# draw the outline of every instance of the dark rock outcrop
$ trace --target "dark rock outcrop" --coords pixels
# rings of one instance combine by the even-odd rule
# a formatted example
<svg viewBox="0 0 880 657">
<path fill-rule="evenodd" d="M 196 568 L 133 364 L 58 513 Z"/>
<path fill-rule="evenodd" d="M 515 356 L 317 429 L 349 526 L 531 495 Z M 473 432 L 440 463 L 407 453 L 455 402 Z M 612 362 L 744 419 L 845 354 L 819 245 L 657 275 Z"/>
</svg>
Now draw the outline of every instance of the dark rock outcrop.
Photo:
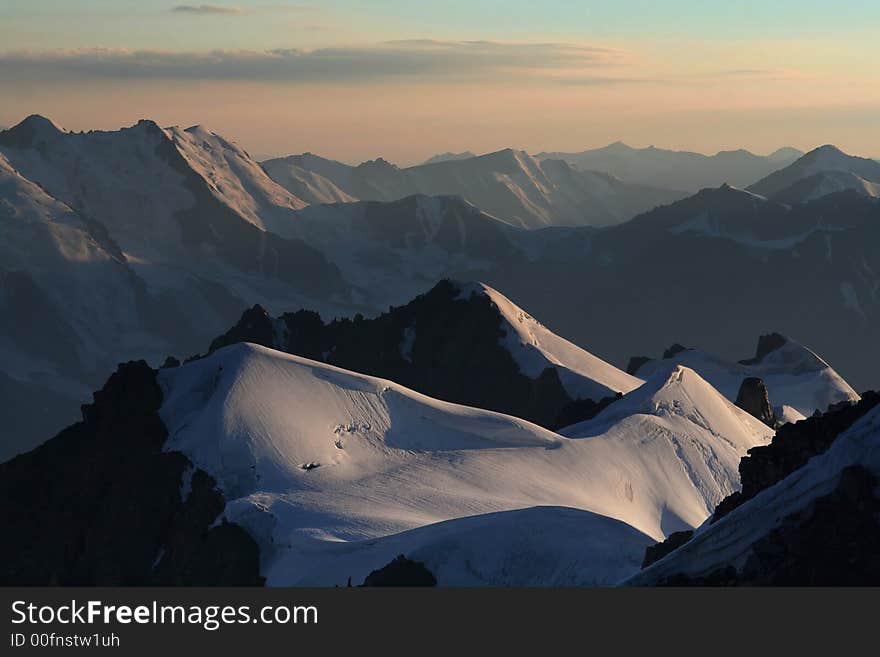
<svg viewBox="0 0 880 657">
<path fill-rule="evenodd" d="M 401 554 L 385 566 L 380 569 L 372 571 L 365 579 L 362 586 L 367 587 L 433 587 L 438 585 L 435 577 L 422 563 L 411 560 Z"/>
<path fill-rule="evenodd" d="M 817 499 L 805 509 L 782 519 L 777 527 L 753 544 L 749 558 L 739 571 L 730 565 L 719 568 L 703 577 L 675 576 L 664 579 L 660 584 L 676 586 L 880 586 L 880 498 L 877 494 L 879 479 L 861 466 L 850 466 L 842 471 L 838 485 L 830 494 Z"/>
<path fill-rule="evenodd" d="M 627 373 L 635 376 L 639 369 L 645 364 L 653 360 L 649 357 L 645 356 L 634 356 L 629 359 L 628 364 L 626 368 Z"/>
<path fill-rule="evenodd" d="M 776 414 L 772 407 L 766 385 L 762 379 L 755 377 L 748 377 L 743 380 L 736 398 L 735 405 L 744 410 L 771 428 L 776 428 L 778 424 Z"/>
<path fill-rule="evenodd" d="M 488 297 L 476 294 L 463 299 L 459 285 L 444 279 L 428 292 L 373 319 L 360 316 L 334 320 L 325 324 L 317 313 L 306 311 L 285 314 L 275 321 L 259 306 L 252 307 L 232 329 L 212 342 L 210 352 L 231 344 L 247 341 L 362 373 L 389 379 L 422 393 L 443 400 L 515 415 L 551 429 L 556 429 L 589 419 L 618 397 L 613 395 L 600 400 L 572 399 L 563 387 L 556 370 L 548 367 L 535 380 L 523 375 L 511 354 L 501 343 L 504 334 L 500 312 Z"/>
<path fill-rule="evenodd" d="M 95 395 L 93 403 L 82 407 L 83 419 L 37 448 L 0 465 L 0 525 L 7 530 L 0 547 L 0 585 L 260 585 L 258 545 L 240 526 L 227 523 L 214 524 L 226 503 L 211 476 L 196 468 L 182 453 L 163 450 L 168 433 L 158 413 L 163 398 L 154 370 L 142 361 L 122 364 Z"/>
<path fill-rule="evenodd" d="M 47 142 L 52 140 L 63 134 L 50 120 L 42 116 L 34 114 L 27 117 L 18 124 L 5 130 L 0 130 L 0 146 L 5 146 L 13 148 L 36 148 L 42 153 Z"/>
<path fill-rule="evenodd" d="M 880 393 L 869 391 L 864 394 L 859 402 L 840 406 L 827 412 L 793 424 L 787 424 L 780 427 L 770 445 L 751 448 L 738 466 L 743 489 L 725 498 L 716 508 L 712 521 L 713 523 L 763 490 L 773 485 L 807 463 L 810 458 L 826 451 L 840 434 L 880 403 Z"/>
<path fill-rule="evenodd" d="M 689 348 L 677 343 L 675 343 L 665 350 L 662 357 L 664 359 L 668 359 L 672 358 L 678 354 L 689 350 Z"/>
<path fill-rule="evenodd" d="M 755 357 L 751 359 L 747 359 L 739 361 L 742 365 L 753 365 L 759 363 L 769 354 L 785 345 L 788 341 L 786 337 L 776 332 L 759 336 Z"/>
<path fill-rule="evenodd" d="M 553 426 L 547 427 L 554 430 L 571 426 L 592 418 L 612 403 L 623 397 L 622 393 L 619 393 L 615 396 L 606 397 L 597 402 L 587 399 L 581 399 L 570 402 L 562 408 Z"/>
<path fill-rule="evenodd" d="M 663 541 L 647 547 L 645 553 L 642 565 L 643 569 L 664 557 L 689 541 L 692 537 L 694 532 L 690 529 L 685 531 L 673 532 Z"/>
<path fill-rule="evenodd" d="M 777 526 L 752 544 L 745 564 L 739 569 L 730 564 L 718 568 L 704 576 L 694 577 L 681 574 L 666 577 L 656 583 L 671 586 L 728 586 L 747 585 L 780 586 L 794 585 L 805 586 L 863 586 L 880 584 L 880 479 L 862 466 L 852 465 L 842 470 L 838 483 L 832 492 L 815 500 L 805 508 L 781 519 Z M 870 391 L 863 394 L 860 403 L 835 405 L 826 412 L 794 424 L 782 425 L 770 446 L 753 448 L 740 463 L 742 490 L 727 497 L 717 506 L 711 523 L 715 523 L 733 510 L 804 466 L 811 457 L 825 453 L 837 438 L 858 420 L 880 404 L 880 393 Z M 683 532 L 671 536 L 665 541 L 647 549 L 643 568 L 648 566 L 688 542 L 692 537 Z"/>
<path fill-rule="evenodd" d="M 73 396 L 64 396 L 45 386 L 19 380 L 9 376 L 0 369 L 0 451 L 0 463 L 20 453 L 27 451 L 50 436 L 55 434 L 70 423 L 70 418 L 77 418 L 80 402 Z"/>
<path fill-rule="evenodd" d="M 272 320 L 264 308 L 257 304 L 244 312 L 236 325 L 225 334 L 215 339 L 209 347 L 209 354 L 223 347 L 240 342 L 250 342 L 272 348 L 276 342 Z"/>
</svg>

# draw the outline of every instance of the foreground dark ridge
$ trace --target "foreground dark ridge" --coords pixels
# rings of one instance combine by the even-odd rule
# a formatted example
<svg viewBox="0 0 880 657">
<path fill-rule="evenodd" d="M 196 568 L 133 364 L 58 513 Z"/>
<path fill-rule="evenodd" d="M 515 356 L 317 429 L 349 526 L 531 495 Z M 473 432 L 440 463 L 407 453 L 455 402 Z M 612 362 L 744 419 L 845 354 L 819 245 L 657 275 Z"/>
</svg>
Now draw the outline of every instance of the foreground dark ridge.
<svg viewBox="0 0 880 657">
<path fill-rule="evenodd" d="M 487 296 L 477 295 L 462 299 L 460 286 L 446 279 L 406 305 L 394 308 L 374 319 L 366 319 L 359 315 L 324 323 L 316 312 L 304 311 L 285 314 L 275 320 L 258 305 L 245 312 L 237 325 L 211 343 L 209 353 L 231 344 L 249 342 L 361 373 L 388 379 L 434 398 L 517 416 L 550 429 L 558 429 L 592 417 L 619 396 L 609 396 L 599 400 L 571 398 L 562 385 L 557 371 L 549 366 L 535 379 L 525 376 L 510 353 L 501 343 L 504 336 L 500 311 Z M 412 335 L 408 349 L 401 349 L 408 341 L 408 335 Z"/>
<path fill-rule="evenodd" d="M 742 490 L 732 494 L 718 505 L 712 518 L 713 523 L 721 518 L 762 491 L 780 481 L 807 463 L 810 458 L 826 452 L 839 435 L 848 429 L 858 420 L 880 403 L 880 393 L 869 391 L 862 395 L 862 399 L 854 404 L 842 404 L 837 408 L 832 408 L 826 413 L 809 418 L 793 424 L 786 424 L 779 429 L 770 445 L 752 448 L 740 462 L 739 468 Z"/>
<path fill-rule="evenodd" d="M 240 526 L 225 522 L 214 524 L 226 504 L 212 477 L 194 466 L 182 453 L 162 451 L 168 434 L 158 413 L 163 397 L 154 371 L 142 361 L 122 364 L 95 396 L 93 404 L 82 406 L 83 419 L 37 448 L 0 465 L 0 523 L 6 530 L 0 547 L 0 585 L 93 585 L 116 586 L 165 585 L 261 585 L 258 545 Z"/>
<path fill-rule="evenodd" d="M 749 547 L 749 557 L 740 568 L 728 563 L 698 578 L 680 573 L 662 577 L 653 584 L 680 586 L 809 585 L 863 586 L 880 584 L 880 479 L 865 467 L 857 464 L 843 468 L 836 486 L 831 492 L 812 501 L 807 507 L 780 519 L 775 527 L 758 538 Z M 880 393 L 867 391 L 858 403 L 841 405 L 827 412 L 780 428 L 770 446 L 751 448 L 739 465 L 743 488 L 717 505 L 712 524 L 806 465 L 811 458 L 825 453 L 838 437 L 880 404 Z M 693 539 L 694 531 L 673 533 L 665 541 L 647 548 L 643 568 L 670 555 L 674 560 L 677 550 Z"/>
</svg>

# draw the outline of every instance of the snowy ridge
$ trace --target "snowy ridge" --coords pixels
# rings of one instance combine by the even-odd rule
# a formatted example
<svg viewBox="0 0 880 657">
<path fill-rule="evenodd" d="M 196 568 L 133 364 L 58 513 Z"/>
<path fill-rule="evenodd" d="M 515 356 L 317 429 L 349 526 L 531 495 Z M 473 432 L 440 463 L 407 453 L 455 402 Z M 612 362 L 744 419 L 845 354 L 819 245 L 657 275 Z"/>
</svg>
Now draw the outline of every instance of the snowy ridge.
<svg viewBox="0 0 880 657">
<path fill-rule="evenodd" d="M 628 472 L 628 489 L 646 488 L 639 493 L 655 496 L 655 502 L 662 510 L 657 527 L 645 532 L 655 536 L 658 530 L 665 534 L 702 523 L 697 518 L 709 515 L 720 500 L 739 488 L 738 460 L 752 447 L 769 443 L 773 434 L 772 430 L 728 401 L 694 371 L 684 367 L 674 366 L 654 375 L 642 386 L 611 405 L 594 418 L 562 430 L 560 434 L 573 438 L 589 438 L 588 445 L 596 441 L 594 460 L 607 468 L 620 463 L 623 471 Z M 689 489 L 697 493 L 687 504 L 662 506 L 665 495 L 674 493 L 658 483 L 658 471 L 663 471 L 674 480 L 682 473 L 671 474 L 674 469 L 683 469 L 687 483 L 679 487 L 679 493 Z M 637 521 L 630 516 L 627 521 L 639 528 L 649 528 L 648 518 Z M 639 443 L 637 451 L 630 454 L 631 442 Z"/>
<path fill-rule="evenodd" d="M 273 579 L 295 586 L 345 586 L 348 576 L 356 586 L 373 570 L 382 567 L 400 554 L 424 564 L 444 587 L 506 586 L 511 587 L 538 586 L 613 586 L 640 567 L 646 547 L 654 543 L 650 538 L 622 522 L 586 511 L 562 507 L 542 506 L 458 518 L 367 541 L 324 543 L 300 560 L 288 560 L 273 573 Z"/>
<path fill-rule="evenodd" d="M 180 450 L 217 479 L 229 500 L 225 516 L 245 526 L 262 546 L 269 584 L 297 582 L 311 565 L 327 564 L 328 553 L 373 553 L 368 569 L 380 567 L 387 552 L 409 541 L 432 546 L 447 529 L 424 528 L 414 539 L 390 537 L 375 553 L 365 541 L 463 517 L 548 505 L 571 507 L 622 521 L 635 530 L 612 529 L 629 547 L 620 554 L 618 543 L 598 544 L 593 558 L 614 565 L 615 577 L 643 546 L 644 534 L 658 540 L 671 531 L 700 525 L 717 502 L 737 487 L 737 460 L 749 447 L 769 441 L 770 430 L 732 406 L 693 372 L 681 369 L 676 377 L 656 382 L 655 395 L 680 398 L 679 412 L 637 415 L 600 429 L 598 424 L 582 428 L 589 438 L 566 438 L 516 418 L 436 401 L 397 385 L 252 345 L 240 344 L 217 351 L 210 357 L 159 373 L 166 399 L 160 412 L 169 430 L 168 449 Z M 492 532 L 473 519 L 480 542 Z"/>
<path fill-rule="evenodd" d="M 356 202 L 358 199 L 342 190 L 339 186 L 316 170 L 311 170 L 297 164 L 293 158 L 283 158 L 263 163 L 263 167 L 273 180 L 297 197 L 310 204 L 324 204 Z"/>
<path fill-rule="evenodd" d="M 861 187 L 868 192 L 874 187 L 871 183 L 880 183 L 880 164 L 873 160 L 849 155 L 832 145 L 825 145 L 807 153 L 788 166 L 767 176 L 750 186 L 749 190 L 770 198 L 777 197 L 784 198 L 788 196 L 805 197 L 800 200 L 820 197 L 823 185 L 828 185 L 832 191 L 839 191 L 842 186 L 849 189 Z M 812 192 L 803 189 L 797 190 L 798 184 L 809 178 L 814 178 Z M 858 179 L 868 183 L 868 187 L 860 186 Z M 815 178 L 819 174 L 825 174 L 820 178 Z"/>
<path fill-rule="evenodd" d="M 23 176 L 38 183 L 47 193 L 105 225 L 125 252 L 139 259 L 153 260 L 162 251 L 179 241 L 180 230 L 174 217 L 175 213 L 192 205 L 192 195 L 183 187 L 184 177 L 158 154 L 162 145 L 170 143 L 168 135 L 153 122 L 143 120 L 134 126 L 111 132 L 96 131 L 79 134 L 58 132 L 41 138 L 45 141 L 0 146 L 0 150 Z"/>
<path fill-rule="evenodd" d="M 827 452 L 814 457 L 804 466 L 735 509 L 715 523 L 701 527 L 688 543 L 627 581 L 632 585 L 649 585 L 672 575 L 681 574 L 693 577 L 705 576 L 720 567 L 731 565 L 738 569 L 745 563 L 755 542 L 777 527 L 782 519 L 807 507 L 815 500 L 831 492 L 837 484 L 844 468 L 851 465 L 861 465 L 877 476 L 880 471 L 880 408 L 875 408 L 837 438 Z"/>
<path fill-rule="evenodd" d="M 304 202 L 273 181 L 260 166 L 239 146 L 202 126 L 194 126 L 184 130 L 177 127 L 169 128 L 167 132 L 178 150 L 192 169 L 206 181 L 216 197 L 235 210 L 256 226 L 277 233 L 291 220 L 291 212 L 307 206 Z"/>
<path fill-rule="evenodd" d="M 78 404 L 107 376 L 117 362 L 143 358 L 158 364 L 168 355 L 192 353 L 231 323 L 250 302 L 283 309 L 307 306 L 329 314 L 353 314 L 353 303 L 344 296 L 338 271 L 308 245 L 281 238 L 260 228 L 272 224 L 283 226 L 303 204 L 271 180 L 242 149 L 202 128 L 164 130 L 148 119 L 116 131 L 67 132 L 43 117 L 33 116 L 0 134 L 0 221 L 5 242 L 0 247 L 0 309 L 6 317 L 22 317 L 0 327 L 0 376 L 44 386 L 71 399 L 69 404 L 49 404 L 46 412 L 62 427 L 76 420 Z M 46 435 L 29 434 L 27 414 L 10 407 L 13 423 L 21 423 L 22 445 L 32 446 Z M 7 442 L 0 454 L 9 455 Z"/>
<path fill-rule="evenodd" d="M 46 381 L 50 387 L 67 392 L 83 392 L 80 384 L 69 378 L 77 364 L 90 370 L 97 367 L 102 354 L 109 349 L 147 349 L 151 341 L 129 321 L 137 314 L 136 290 L 130 272 L 109 245 L 95 238 L 86 222 L 69 206 L 51 197 L 39 186 L 21 176 L 0 152 L 0 274 L 7 272 L 37 287 L 18 299 L 15 307 L 3 308 L 8 300 L 0 286 L 0 309 L 10 314 L 30 312 L 35 320 L 21 340 L 9 343 L 0 332 L 0 350 L 3 354 L 2 369 L 17 378 Z M 53 326 L 39 326 L 39 320 L 52 321 Z M 37 294 L 45 295 L 42 308 Z M 50 334 L 55 344 L 44 343 Z M 65 354 L 53 357 L 61 349 Z M 107 308 L 107 300 L 112 300 L 112 306 Z M 54 312 L 52 320 L 46 315 Z"/>
<path fill-rule="evenodd" d="M 139 262 L 155 262 L 165 259 L 184 260 L 179 212 L 193 209 L 198 191 L 189 187 L 192 173 L 202 180 L 213 196 L 244 220 L 262 229 L 281 230 L 305 203 L 272 181 L 262 168 L 239 147 L 203 127 L 162 129 L 152 121 L 143 120 L 131 127 L 113 131 L 95 131 L 77 134 L 47 129 L 48 120 L 34 121 L 39 129 L 29 142 L 11 141 L 11 145 L 0 145 L 0 149 L 24 177 L 37 182 L 51 195 L 104 224 L 130 258 Z M 46 156 L 36 146 L 39 142 L 45 144 Z"/>
<path fill-rule="evenodd" d="M 727 361 L 697 349 L 689 349 L 678 353 L 670 359 L 649 361 L 638 369 L 637 375 L 650 378 L 655 372 L 664 371 L 673 363 L 688 367 L 696 371 L 732 402 L 736 399 L 742 380 L 748 377 L 757 377 L 763 379 L 767 387 L 771 403 L 777 410 L 777 414 L 789 421 L 812 415 L 815 411 L 824 412 L 830 405 L 845 401 L 857 401 L 859 396 L 834 369 L 808 348 L 788 339 L 783 345 L 767 354 L 758 361 L 747 364 Z"/>
<path fill-rule="evenodd" d="M 562 385 L 573 399 L 592 399 L 596 401 L 620 393 L 627 393 L 640 386 L 644 381 L 619 369 L 557 335 L 548 329 L 498 291 L 482 283 L 458 283 L 461 288 L 460 298 L 468 298 L 474 294 L 487 296 L 499 310 L 504 321 L 506 335 L 503 343 L 517 362 L 522 373 L 530 378 L 536 378 L 548 367 L 554 367 L 559 374 Z"/>
<path fill-rule="evenodd" d="M 801 179 L 776 195 L 776 199 L 788 203 L 805 203 L 833 193 L 850 190 L 867 197 L 874 198 L 880 197 L 880 181 L 870 181 L 852 172 L 831 170 L 819 172 Z"/>
<path fill-rule="evenodd" d="M 289 272 L 308 263 L 320 266 L 321 254 L 303 253 L 303 246 L 280 242 L 274 234 L 263 233 L 266 227 L 282 231 L 305 204 L 271 180 L 261 167 L 240 147 L 202 127 L 163 129 L 149 119 L 116 131 L 64 132 L 42 117 L 32 117 L 0 135 L 0 152 L 22 176 L 37 184 L 47 194 L 71 208 L 110 240 L 134 273 L 143 279 L 149 293 L 169 307 L 172 299 L 192 309 L 192 319 L 208 322 L 202 339 L 216 333 L 247 303 L 238 299 L 286 307 L 306 304 L 294 281 L 303 277 Z M 338 308 L 325 297 L 309 305 L 338 313 Z M 113 354 L 114 361 L 148 354 Z M 309 259 L 282 254 L 286 247 Z"/>
</svg>

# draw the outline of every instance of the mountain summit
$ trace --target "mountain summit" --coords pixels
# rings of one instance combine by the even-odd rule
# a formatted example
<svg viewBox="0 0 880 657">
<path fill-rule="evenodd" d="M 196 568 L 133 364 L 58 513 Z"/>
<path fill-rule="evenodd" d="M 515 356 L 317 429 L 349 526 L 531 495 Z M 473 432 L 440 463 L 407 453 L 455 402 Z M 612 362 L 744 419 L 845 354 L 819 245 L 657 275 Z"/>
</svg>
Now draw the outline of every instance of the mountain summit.
<svg viewBox="0 0 880 657">
<path fill-rule="evenodd" d="M 749 191 L 786 202 L 804 202 L 832 192 L 853 189 L 867 196 L 880 196 L 880 163 L 870 159 L 848 155 L 834 145 L 824 145 L 809 152 L 788 166 L 767 176 L 749 187 Z"/>
<path fill-rule="evenodd" d="M 619 395 L 642 385 L 642 380 L 624 372 L 553 333 L 497 291 L 481 283 L 463 283 L 445 280 L 409 303 L 373 319 L 335 320 L 325 325 L 317 314 L 303 311 L 272 318 L 259 306 L 245 312 L 238 324 L 211 344 L 210 352 L 245 340 L 367 374 L 391 379 L 432 397 L 515 415 L 554 429 L 591 416 Z"/>
<path fill-rule="evenodd" d="M 34 146 L 49 141 L 67 132 L 49 119 L 40 115 L 34 114 L 29 116 L 13 127 L 0 132 L 0 145 L 24 148 Z"/>
</svg>

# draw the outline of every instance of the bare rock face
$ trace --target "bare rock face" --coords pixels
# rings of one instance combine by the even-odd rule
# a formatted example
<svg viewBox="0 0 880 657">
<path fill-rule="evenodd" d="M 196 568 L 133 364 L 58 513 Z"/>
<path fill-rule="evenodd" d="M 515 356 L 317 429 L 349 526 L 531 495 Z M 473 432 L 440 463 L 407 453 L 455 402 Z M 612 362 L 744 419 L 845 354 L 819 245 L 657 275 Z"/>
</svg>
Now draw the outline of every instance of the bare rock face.
<svg viewBox="0 0 880 657">
<path fill-rule="evenodd" d="M 688 542 L 693 536 L 693 530 L 684 530 L 686 531 L 673 532 L 663 541 L 647 547 L 642 565 L 643 569 L 658 561 L 682 545 Z"/>
<path fill-rule="evenodd" d="M 854 404 L 843 405 L 797 423 L 782 425 L 770 445 L 752 447 L 741 461 L 739 467 L 742 489 L 725 498 L 716 508 L 712 521 L 715 522 L 735 508 L 786 477 L 799 468 L 805 465 L 809 459 L 828 450 L 837 437 L 880 403 L 880 393 L 869 391 L 864 393 L 861 400 Z"/>
<path fill-rule="evenodd" d="M 644 356 L 632 356 L 629 360 L 626 370 L 627 373 L 635 376 L 640 368 L 645 364 L 651 361 L 651 358 Z"/>
<path fill-rule="evenodd" d="M 259 569 L 259 547 L 242 527 L 219 519 L 227 502 L 211 476 L 194 466 L 184 454 L 163 449 L 168 435 L 158 412 L 163 398 L 156 371 L 140 361 L 123 364 L 94 396 L 94 403 L 82 407 L 82 419 L 36 449 L 0 464 L 0 526 L 9 529 L 0 545 L 0 585 L 87 586 L 117 586 L 262 585 Z"/>
<path fill-rule="evenodd" d="M 754 541 L 747 562 L 740 567 L 723 565 L 704 576 L 672 575 L 656 582 L 660 585 L 683 586 L 826 586 L 880 585 L 880 479 L 862 466 L 854 465 L 843 469 L 837 486 L 827 495 L 818 498 L 802 510 L 780 519 L 776 528 Z M 794 424 L 782 425 L 770 445 L 752 448 L 739 466 L 743 489 L 725 498 L 716 508 L 711 524 L 805 465 L 809 459 L 828 450 L 834 441 L 857 421 L 880 404 L 880 393 L 867 391 L 859 402 L 832 407 L 826 412 Z M 680 532 L 646 550 L 644 568 L 689 542 L 692 533 Z"/>
<path fill-rule="evenodd" d="M 765 424 L 773 428 L 778 427 L 778 420 L 770 402 L 767 388 L 763 380 L 756 377 L 748 377 L 743 380 L 734 405 L 744 410 Z"/>
<path fill-rule="evenodd" d="M 373 571 L 366 577 L 362 586 L 367 587 L 433 587 L 438 585 L 435 577 L 422 563 L 409 559 L 403 555 L 399 555 L 384 567 Z"/>
<path fill-rule="evenodd" d="M 229 345 L 241 342 L 249 342 L 270 348 L 276 348 L 275 333 L 271 317 L 261 305 L 257 304 L 244 312 L 239 322 L 226 333 L 213 341 L 210 346 L 209 353 Z"/>
<path fill-rule="evenodd" d="M 703 577 L 673 576 L 658 583 L 667 586 L 877 586 L 880 582 L 880 500 L 877 494 L 879 479 L 861 466 L 851 466 L 843 470 L 838 486 L 829 494 L 817 499 L 804 510 L 781 519 L 779 526 L 753 544 L 749 558 L 740 570 L 730 565 L 719 568 Z"/>
<path fill-rule="evenodd" d="M 788 341 L 786 337 L 776 332 L 759 336 L 758 344 L 756 349 L 756 353 L 754 358 L 740 361 L 741 364 L 748 365 L 756 364 L 762 361 L 764 357 L 785 345 Z"/>
<path fill-rule="evenodd" d="M 665 350 L 662 357 L 664 359 L 669 359 L 674 358 L 678 354 L 689 350 L 690 348 L 682 345 L 678 343 L 675 343 Z"/>
</svg>

